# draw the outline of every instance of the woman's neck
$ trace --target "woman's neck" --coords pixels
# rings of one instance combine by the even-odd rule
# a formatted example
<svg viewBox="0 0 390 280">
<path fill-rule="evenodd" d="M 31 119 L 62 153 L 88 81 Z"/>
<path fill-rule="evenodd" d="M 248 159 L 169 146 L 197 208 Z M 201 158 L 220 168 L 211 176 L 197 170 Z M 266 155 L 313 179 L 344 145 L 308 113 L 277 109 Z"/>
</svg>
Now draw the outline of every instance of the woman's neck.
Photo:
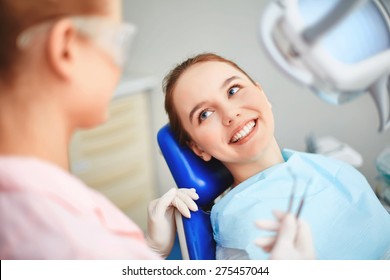
<svg viewBox="0 0 390 280">
<path fill-rule="evenodd" d="M 67 148 L 70 140 L 70 133 L 67 128 L 67 124 L 54 103 L 50 104 L 50 101 L 39 100 L 39 97 L 34 101 L 27 102 L 13 93 L 8 94 L 4 92 L 0 95 L 0 155 L 28 157 L 35 157 L 50 162 L 67 170 L 69 169 L 69 164 Z"/>
<path fill-rule="evenodd" d="M 277 164 L 285 162 L 280 149 L 274 137 L 270 144 L 256 160 L 250 161 L 245 163 L 233 164 L 227 164 L 226 166 L 231 173 L 234 179 L 234 186 L 236 186 L 247 179 Z"/>
</svg>

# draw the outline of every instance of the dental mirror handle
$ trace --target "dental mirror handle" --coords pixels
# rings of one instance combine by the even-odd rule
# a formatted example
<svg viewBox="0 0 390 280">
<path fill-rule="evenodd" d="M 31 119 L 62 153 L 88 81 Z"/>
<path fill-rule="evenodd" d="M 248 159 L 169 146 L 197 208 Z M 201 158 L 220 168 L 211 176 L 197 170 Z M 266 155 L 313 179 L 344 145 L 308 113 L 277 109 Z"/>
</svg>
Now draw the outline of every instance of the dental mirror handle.
<svg viewBox="0 0 390 280">
<path fill-rule="evenodd" d="M 378 111 L 379 117 L 379 132 L 383 132 L 390 127 L 390 92 L 388 88 L 389 78 L 389 72 L 387 74 L 381 77 L 377 82 L 370 86 L 368 90 L 373 98 Z"/>
</svg>

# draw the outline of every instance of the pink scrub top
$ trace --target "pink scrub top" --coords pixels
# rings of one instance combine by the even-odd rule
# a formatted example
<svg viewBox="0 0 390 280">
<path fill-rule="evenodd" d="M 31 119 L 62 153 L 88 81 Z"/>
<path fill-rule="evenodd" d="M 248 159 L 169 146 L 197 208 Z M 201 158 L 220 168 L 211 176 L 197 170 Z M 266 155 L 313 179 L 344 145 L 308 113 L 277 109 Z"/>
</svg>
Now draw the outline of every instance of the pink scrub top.
<svg viewBox="0 0 390 280">
<path fill-rule="evenodd" d="M 86 186 L 83 182 L 53 164 L 32 158 L 0 157 L 0 259 L 136 259 L 140 260 L 160 258 L 146 245 L 143 233 L 133 222 L 102 195 Z"/>
</svg>

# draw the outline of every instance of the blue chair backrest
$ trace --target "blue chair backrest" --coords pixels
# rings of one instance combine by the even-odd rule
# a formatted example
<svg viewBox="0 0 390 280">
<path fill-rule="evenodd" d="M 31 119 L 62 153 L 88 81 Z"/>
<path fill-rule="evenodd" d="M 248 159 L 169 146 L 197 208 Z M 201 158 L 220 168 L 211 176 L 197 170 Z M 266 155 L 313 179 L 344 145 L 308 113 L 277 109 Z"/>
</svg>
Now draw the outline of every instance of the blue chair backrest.
<svg viewBox="0 0 390 280">
<path fill-rule="evenodd" d="M 190 259 L 215 259 L 215 243 L 210 221 L 210 216 L 208 211 L 212 205 L 215 198 L 223 192 L 233 183 L 233 179 L 230 173 L 220 161 L 213 159 L 207 163 L 197 156 L 186 146 L 180 145 L 169 125 L 166 125 L 159 130 L 157 137 L 159 146 L 172 175 L 178 188 L 195 188 L 199 196 L 199 200 L 196 201 L 200 209 L 199 211 L 191 213 L 191 219 L 183 218 L 183 224 L 186 237 L 188 251 Z"/>
</svg>

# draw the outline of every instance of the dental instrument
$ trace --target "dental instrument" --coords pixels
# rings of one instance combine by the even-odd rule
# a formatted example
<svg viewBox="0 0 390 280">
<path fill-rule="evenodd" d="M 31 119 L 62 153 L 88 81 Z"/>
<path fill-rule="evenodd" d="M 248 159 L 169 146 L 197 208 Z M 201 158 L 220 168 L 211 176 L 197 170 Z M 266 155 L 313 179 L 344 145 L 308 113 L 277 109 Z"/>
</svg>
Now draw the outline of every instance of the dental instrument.
<svg viewBox="0 0 390 280">
<path fill-rule="evenodd" d="M 297 178 L 295 174 L 289 166 L 287 169 L 291 176 L 293 181 L 292 190 L 289 198 L 289 202 L 288 206 L 287 213 L 291 213 L 292 211 L 292 207 L 294 199 L 296 193 L 297 185 Z M 308 189 L 312 181 L 312 178 L 309 178 L 302 195 L 299 201 L 298 208 L 295 215 L 297 219 L 300 215 L 304 204 L 307 192 Z"/>
<path fill-rule="evenodd" d="M 301 212 L 304 204 L 307 192 L 308 189 L 311 183 L 312 179 L 313 178 L 310 178 L 307 183 L 303 194 L 299 203 L 298 209 L 296 213 L 296 218 L 299 218 Z"/>
</svg>

